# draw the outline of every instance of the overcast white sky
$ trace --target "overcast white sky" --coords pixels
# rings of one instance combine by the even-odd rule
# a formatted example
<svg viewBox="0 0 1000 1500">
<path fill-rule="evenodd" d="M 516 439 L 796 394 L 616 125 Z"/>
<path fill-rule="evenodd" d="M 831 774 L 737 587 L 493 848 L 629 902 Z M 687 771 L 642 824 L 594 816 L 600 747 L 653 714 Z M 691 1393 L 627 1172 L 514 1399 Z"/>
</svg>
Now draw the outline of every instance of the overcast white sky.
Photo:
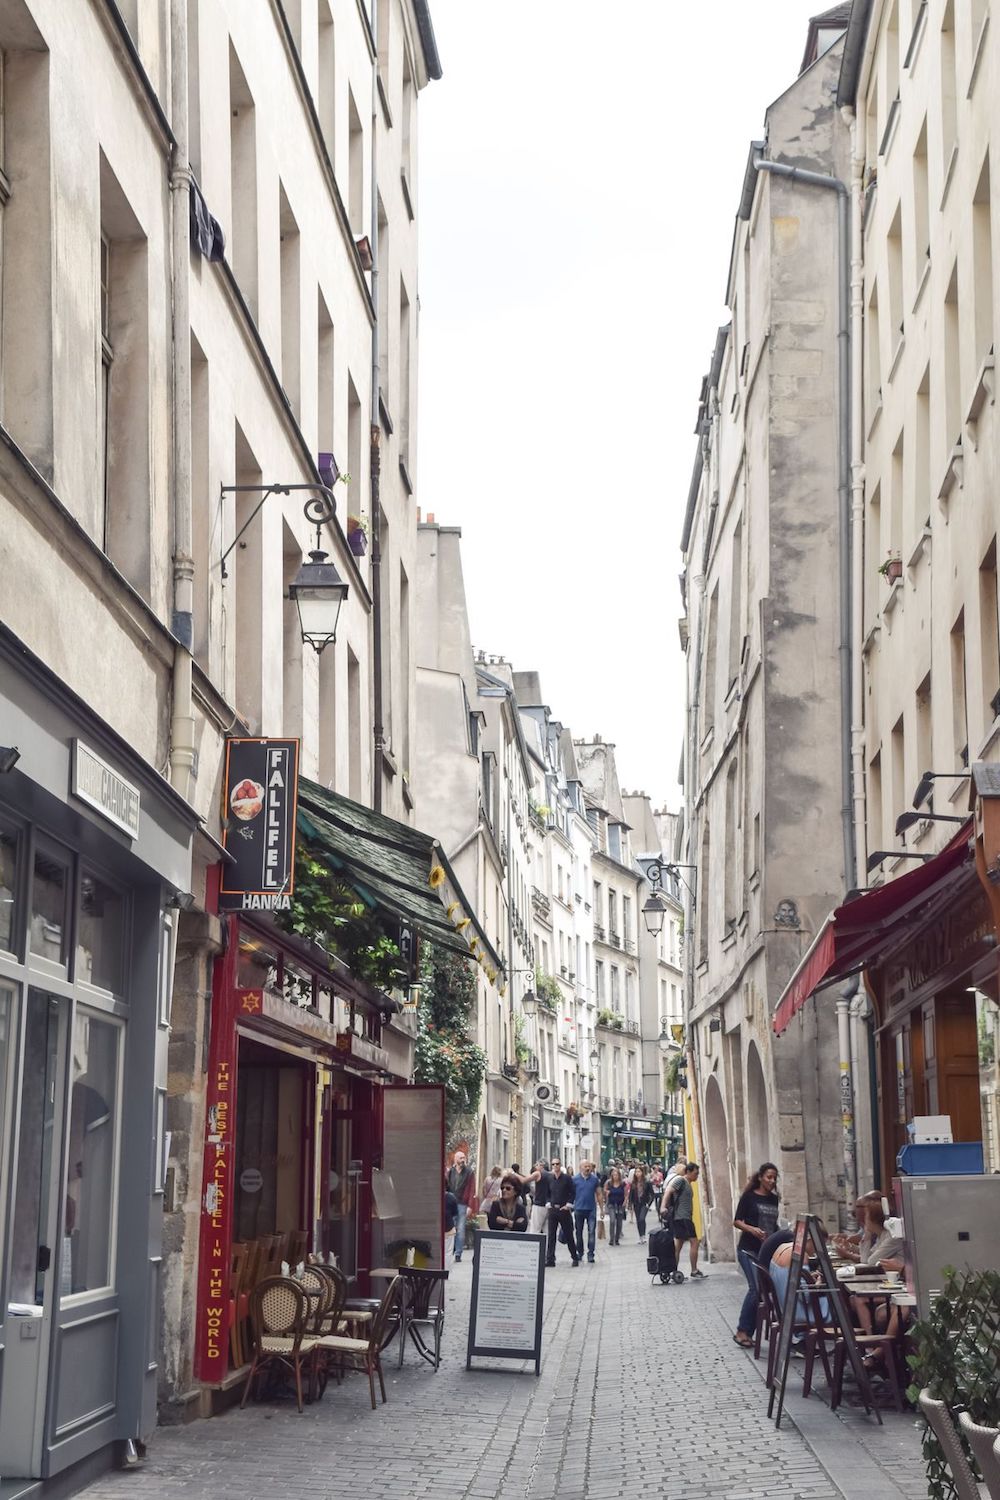
<svg viewBox="0 0 1000 1500">
<path fill-rule="evenodd" d="M 675 807 L 684 722 L 682 661 L 678 642 L 680 529 L 695 452 L 694 425 L 699 388 L 721 322 L 732 230 L 750 140 L 761 133 L 766 106 L 796 78 L 810 16 L 826 8 L 820 0 L 434 0 L 430 3 L 445 77 L 422 92 L 420 106 L 420 505 L 443 524 L 460 525 L 473 638 L 477 646 L 541 673 L 546 702 L 577 736 L 599 733 L 616 744 L 621 781 Z"/>
</svg>

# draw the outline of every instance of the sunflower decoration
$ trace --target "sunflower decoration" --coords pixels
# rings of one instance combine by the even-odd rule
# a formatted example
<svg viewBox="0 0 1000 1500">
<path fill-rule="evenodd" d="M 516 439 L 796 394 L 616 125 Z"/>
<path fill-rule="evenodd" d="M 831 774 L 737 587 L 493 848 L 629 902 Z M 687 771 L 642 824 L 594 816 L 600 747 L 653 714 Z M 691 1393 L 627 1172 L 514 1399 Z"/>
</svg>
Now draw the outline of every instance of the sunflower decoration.
<svg viewBox="0 0 1000 1500">
<path fill-rule="evenodd" d="M 436 864 L 431 867 L 430 874 L 428 878 L 428 882 L 431 888 L 436 890 L 443 884 L 446 878 L 446 874 L 444 868 L 440 865 Z"/>
</svg>

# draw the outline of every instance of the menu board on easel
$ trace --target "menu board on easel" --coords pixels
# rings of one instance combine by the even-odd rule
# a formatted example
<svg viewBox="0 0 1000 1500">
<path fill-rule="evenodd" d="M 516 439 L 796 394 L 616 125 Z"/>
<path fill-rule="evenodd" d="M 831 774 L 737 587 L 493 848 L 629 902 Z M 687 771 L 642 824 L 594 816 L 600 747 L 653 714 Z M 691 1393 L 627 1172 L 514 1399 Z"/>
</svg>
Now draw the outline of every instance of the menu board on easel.
<svg viewBox="0 0 1000 1500">
<path fill-rule="evenodd" d="M 544 1280 L 545 1236 L 506 1231 L 477 1231 L 474 1237 L 474 1263 L 467 1352 L 467 1370 L 475 1356 L 535 1362 L 535 1375 L 540 1373 Z"/>
<path fill-rule="evenodd" d="M 774 1376 L 768 1407 L 768 1417 L 774 1414 L 776 1427 L 780 1426 L 794 1331 L 803 1331 L 806 1317 L 815 1318 L 816 1297 L 825 1294 L 824 1319 L 837 1328 L 868 1414 L 874 1410 L 880 1426 L 883 1420 L 874 1403 L 870 1381 L 859 1354 L 852 1323 L 835 1276 L 818 1217 L 811 1215 L 799 1215 L 796 1222 Z M 810 1254 L 818 1264 L 821 1284 L 807 1283 L 808 1313 L 798 1317 L 796 1310 L 803 1287 L 803 1268 Z"/>
</svg>

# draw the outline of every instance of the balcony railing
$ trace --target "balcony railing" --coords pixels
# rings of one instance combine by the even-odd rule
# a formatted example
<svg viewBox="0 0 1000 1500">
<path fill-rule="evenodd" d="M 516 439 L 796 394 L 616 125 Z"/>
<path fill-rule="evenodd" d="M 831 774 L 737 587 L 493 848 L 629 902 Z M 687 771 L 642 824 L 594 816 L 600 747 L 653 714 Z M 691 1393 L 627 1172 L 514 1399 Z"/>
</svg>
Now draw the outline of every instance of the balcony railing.
<svg viewBox="0 0 1000 1500">
<path fill-rule="evenodd" d="M 620 1097 L 615 1100 L 615 1107 L 618 1112 L 624 1113 L 626 1109 L 626 1100 L 622 1097 Z"/>
<path fill-rule="evenodd" d="M 509 1081 L 517 1082 L 519 1075 L 519 1069 L 516 1063 L 505 1062 L 502 1066 L 501 1070 L 504 1077 Z"/>
<path fill-rule="evenodd" d="M 607 1112 L 611 1106 L 611 1100 L 610 1096 L 601 1096 L 601 1107 L 602 1111 Z"/>
<path fill-rule="evenodd" d="M 613 930 L 609 930 L 608 936 L 608 940 L 611 945 L 617 947 L 621 947 L 621 939 L 619 934 Z"/>
<path fill-rule="evenodd" d="M 553 1103 L 557 1105 L 560 1101 L 560 1085 L 553 1085 Z"/>
<path fill-rule="evenodd" d="M 531 1053 L 528 1057 L 525 1063 L 525 1072 L 529 1075 L 537 1076 L 540 1072 L 538 1055 Z"/>
</svg>

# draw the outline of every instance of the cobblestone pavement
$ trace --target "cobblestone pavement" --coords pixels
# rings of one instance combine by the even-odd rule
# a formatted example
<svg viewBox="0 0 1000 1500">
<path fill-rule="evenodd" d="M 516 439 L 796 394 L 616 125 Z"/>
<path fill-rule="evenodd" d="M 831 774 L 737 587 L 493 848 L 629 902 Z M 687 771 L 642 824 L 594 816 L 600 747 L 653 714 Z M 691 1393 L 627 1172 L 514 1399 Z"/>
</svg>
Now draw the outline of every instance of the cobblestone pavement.
<svg viewBox="0 0 1000 1500">
<path fill-rule="evenodd" d="M 159 1430 L 140 1469 L 110 1475 L 85 1490 L 86 1500 L 170 1500 L 180 1492 L 220 1500 L 318 1500 L 347 1494 L 378 1500 L 447 1495 L 450 1500 L 558 1500 L 653 1496 L 669 1500 L 752 1500 L 772 1496 L 788 1500 L 915 1500 L 926 1495 L 916 1419 L 884 1410 L 884 1428 L 858 1408 L 833 1415 L 819 1395 L 802 1400 L 793 1368 L 781 1431 L 768 1420 L 762 1367 L 731 1342 L 744 1280 L 730 1266 L 709 1267 L 705 1281 L 652 1287 L 644 1265 L 645 1250 L 631 1236 L 614 1255 L 602 1243 L 596 1265 L 572 1270 L 566 1258 L 547 1275 L 542 1374 L 536 1378 L 531 1367 L 478 1361 L 471 1373 L 464 1368 L 471 1255 L 451 1272 L 444 1355 L 437 1375 L 410 1351 L 402 1372 L 387 1353 L 387 1405 L 371 1412 L 366 1379 L 353 1374 L 300 1416 L 289 1403 L 261 1404 L 185 1427 Z"/>
</svg>

